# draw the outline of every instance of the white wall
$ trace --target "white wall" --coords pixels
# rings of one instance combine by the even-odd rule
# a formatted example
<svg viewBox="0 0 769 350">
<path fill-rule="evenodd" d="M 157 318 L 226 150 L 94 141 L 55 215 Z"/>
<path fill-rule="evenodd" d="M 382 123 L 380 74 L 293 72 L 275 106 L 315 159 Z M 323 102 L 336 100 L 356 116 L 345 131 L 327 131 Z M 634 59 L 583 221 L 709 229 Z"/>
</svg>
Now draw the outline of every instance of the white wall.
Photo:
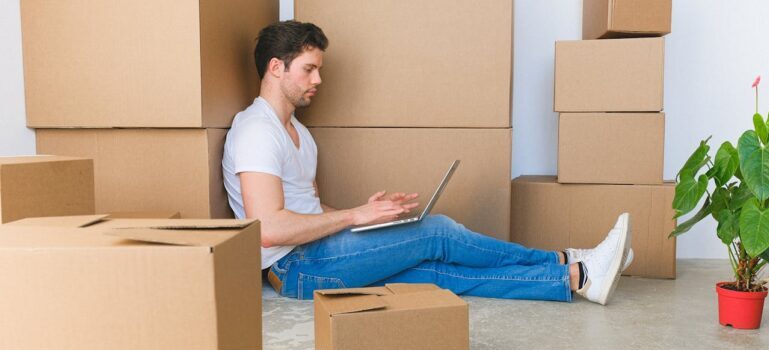
<svg viewBox="0 0 769 350">
<path fill-rule="evenodd" d="M 665 177 L 671 179 L 699 141 L 712 133 L 714 150 L 725 140 L 736 141 L 743 130 L 751 126 L 754 98 L 750 85 L 757 74 L 765 75 L 764 96 L 760 109 L 765 113 L 769 108 L 769 16 L 769 2 L 764 0 L 675 0 L 673 10 L 673 33 L 667 36 L 666 52 L 665 105 L 667 116 L 665 150 Z M 579 39 L 581 34 L 581 0 L 516 0 L 514 104 L 513 113 L 513 177 L 523 174 L 556 174 L 557 115 L 552 110 L 554 40 Z M 18 0 L 0 1 L 0 155 L 28 154 L 34 152 L 33 133 L 24 127 L 23 88 Z M 711 218 L 678 240 L 678 258 L 726 258 L 725 250 L 713 233 L 716 226 Z M 281 0 L 280 19 L 293 18 L 293 0 Z"/>
<path fill-rule="evenodd" d="M 19 1 L 5 0 L 0 2 L 0 156 L 15 155 L 26 155 L 35 154 L 34 133 L 25 127 L 25 117 L 21 41 Z"/>
</svg>

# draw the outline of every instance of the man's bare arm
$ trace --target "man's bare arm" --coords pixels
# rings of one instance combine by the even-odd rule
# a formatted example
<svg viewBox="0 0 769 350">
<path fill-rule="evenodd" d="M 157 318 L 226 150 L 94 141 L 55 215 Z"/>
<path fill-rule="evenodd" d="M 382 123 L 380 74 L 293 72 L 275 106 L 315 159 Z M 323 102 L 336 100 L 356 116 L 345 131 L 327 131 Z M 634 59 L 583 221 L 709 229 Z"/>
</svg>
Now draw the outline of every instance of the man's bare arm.
<svg viewBox="0 0 769 350">
<path fill-rule="evenodd" d="M 284 195 L 280 178 L 270 174 L 251 172 L 245 172 L 239 174 L 246 218 L 255 218 L 261 220 L 262 240 L 262 246 L 267 247 L 289 245 L 298 245 L 314 241 L 339 231 L 351 225 L 359 225 L 392 220 L 402 213 L 416 206 L 416 203 L 403 203 L 399 201 L 381 200 L 373 200 L 377 195 L 372 196 L 367 204 L 351 209 L 339 210 L 317 214 L 299 214 L 284 208 Z"/>
</svg>

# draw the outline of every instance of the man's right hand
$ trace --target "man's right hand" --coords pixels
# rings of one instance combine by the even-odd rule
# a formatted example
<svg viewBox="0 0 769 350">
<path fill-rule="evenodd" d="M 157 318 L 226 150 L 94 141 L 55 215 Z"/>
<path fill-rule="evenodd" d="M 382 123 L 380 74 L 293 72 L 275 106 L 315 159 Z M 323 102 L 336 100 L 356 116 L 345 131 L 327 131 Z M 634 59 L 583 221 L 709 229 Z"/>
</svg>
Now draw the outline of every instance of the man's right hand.
<svg viewBox="0 0 769 350">
<path fill-rule="evenodd" d="M 400 214 L 409 212 L 420 204 L 418 203 L 407 203 L 416 198 L 417 194 L 394 193 L 389 199 L 382 199 L 387 191 L 380 191 L 370 197 L 367 204 L 357 207 L 352 210 L 353 220 L 353 225 L 367 225 L 381 223 L 396 220 Z"/>
</svg>

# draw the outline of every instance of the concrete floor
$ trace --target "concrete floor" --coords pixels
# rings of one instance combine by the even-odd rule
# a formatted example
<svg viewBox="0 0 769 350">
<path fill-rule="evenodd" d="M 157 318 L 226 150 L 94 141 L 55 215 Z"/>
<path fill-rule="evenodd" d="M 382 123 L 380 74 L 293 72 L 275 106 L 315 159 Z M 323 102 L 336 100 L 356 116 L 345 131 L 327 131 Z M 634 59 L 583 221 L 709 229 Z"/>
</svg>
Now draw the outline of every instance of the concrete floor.
<svg viewBox="0 0 769 350">
<path fill-rule="evenodd" d="M 464 297 L 470 307 L 470 323 L 471 349 L 621 349 L 769 349 L 769 303 L 764 309 L 762 329 L 749 331 L 732 329 L 718 324 L 716 296 L 714 286 L 716 281 L 729 280 L 731 273 L 727 260 L 679 260 L 678 265 L 678 280 L 662 280 L 622 277 L 611 303 L 606 308 L 578 298 L 573 303 L 541 302 Z M 264 288 L 263 318 L 265 350 L 300 349 L 314 349 L 312 301 L 301 301 L 278 297 L 270 286 Z"/>
</svg>

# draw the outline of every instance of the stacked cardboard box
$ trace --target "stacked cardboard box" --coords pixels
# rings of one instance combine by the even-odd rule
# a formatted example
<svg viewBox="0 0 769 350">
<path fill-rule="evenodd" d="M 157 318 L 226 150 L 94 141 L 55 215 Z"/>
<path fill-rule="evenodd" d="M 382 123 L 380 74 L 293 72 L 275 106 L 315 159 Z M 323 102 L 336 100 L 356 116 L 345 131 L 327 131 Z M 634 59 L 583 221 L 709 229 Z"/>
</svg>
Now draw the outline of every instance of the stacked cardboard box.
<svg viewBox="0 0 769 350">
<path fill-rule="evenodd" d="M 635 260 L 626 274 L 652 277 L 675 278 L 675 241 L 666 239 L 675 224 L 671 207 L 674 186 L 663 182 L 664 119 L 663 105 L 664 59 L 664 38 L 658 37 L 670 32 L 671 0 L 634 1 L 626 0 L 584 0 L 583 38 L 600 40 L 562 41 L 555 43 L 555 68 L 554 111 L 559 112 L 558 147 L 558 177 L 522 177 L 513 181 L 513 218 L 512 239 L 544 249 L 589 248 L 600 242 L 619 214 L 626 211 L 631 214 L 632 245 L 635 252 Z"/>
<path fill-rule="evenodd" d="M 250 57 L 255 38 L 261 28 L 278 20 L 278 0 L 210 0 L 182 3 L 145 0 L 112 2 L 105 4 L 76 1 L 48 1 L 22 0 L 21 5 L 26 96 L 27 125 L 36 129 L 38 153 L 90 157 L 94 159 L 97 212 L 126 211 L 180 211 L 182 217 L 213 218 L 231 217 L 221 178 L 221 161 L 225 133 L 234 115 L 247 106 L 258 93 L 259 80 Z"/>
<path fill-rule="evenodd" d="M 323 83 L 311 106 L 298 112 L 299 119 L 310 128 L 319 149 L 318 182 L 322 200 L 331 206 L 347 208 L 363 204 L 368 196 L 379 190 L 415 192 L 421 194 L 420 204 L 426 204 L 451 162 L 460 158 L 461 163 L 433 212 L 446 214 L 473 230 L 509 241 L 509 191 L 511 151 L 511 112 L 513 2 L 506 0 L 477 1 L 463 0 L 447 2 L 438 0 L 360 2 L 340 0 L 294 0 L 296 20 L 314 23 L 323 29 L 331 43 L 324 56 Z"/>
</svg>

